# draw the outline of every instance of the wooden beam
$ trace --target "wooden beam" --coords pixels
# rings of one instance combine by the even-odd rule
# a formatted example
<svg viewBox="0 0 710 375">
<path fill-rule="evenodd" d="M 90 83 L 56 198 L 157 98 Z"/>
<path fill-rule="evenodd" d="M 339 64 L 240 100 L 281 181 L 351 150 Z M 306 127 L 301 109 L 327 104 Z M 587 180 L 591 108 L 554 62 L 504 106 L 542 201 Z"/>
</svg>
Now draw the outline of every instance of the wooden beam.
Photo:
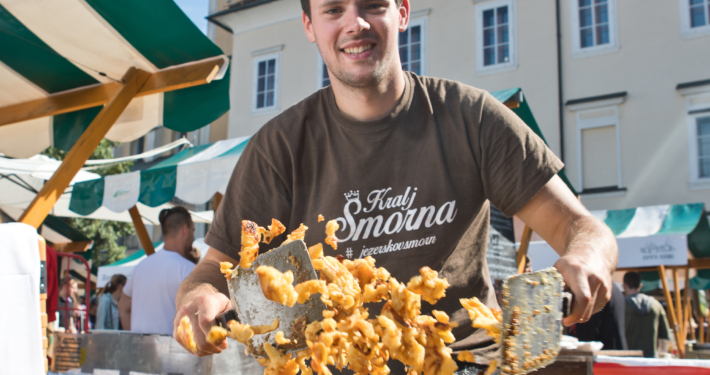
<svg viewBox="0 0 710 375">
<path fill-rule="evenodd" d="M 154 254 L 155 250 L 149 235 L 138 210 L 137 206 L 133 206 L 129 211 L 131 217 L 137 234 L 145 252 L 148 256 Z"/>
<path fill-rule="evenodd" d="M 521 274 L 524 272 L 525 264 L 525 257 L 526 257 L 533 231 L 528 225 L 525 225 L 524 228 L 521 240 L 521 244 L 519 248 L 518 253 L 516 258 L 518 270 L 518 273 Z"/>
<path fill-rule="evenodd" d="M 710 269 L 710 258 L 702 258 L 698 259 L 689 259 L 688 262 L 688 266 L 692 268 L 699 269 Z"/>
<path fill-rule="evenodd" d="M 213 210 L 216 216 L 216 214 L 217 210 L 220 205 L 224 195 L 218 192 L 214 194 L 213 201 Z"/>
<path fill-rule="evenodd" d="M 75 242 L 63 243 L 58 243 L 52 244 L 56 251 L 61 252 L 67 253 L 84 252 L 90 249 L 91 245 L 92 245 L 93 241 L 79 241 Z"/>
<path fill-rule="evenodd" d="M 674 287 L 674 296 L 675 308 L 677 313 L 678 321 L 681 333 L 681 337 L 683 337 L 683 332 L 685 332 L 684 318 L 684 314 L 683 310 L 680 290 L 678 270 L 674 268 L 672 271 Z"/>
<path fill-rule="evenodd" d="M 61 114 L 98 106 L 106 104 L 123 85 L 119 82 L 103 83 L 52 94 L 45 98 L 20 103 L 0 108 L 0 126 L 29 120 L 42 117 Z M 152 74 L 148 80 L 134 96 L 137 97 L 210 83 L 225 62 L 221 56 L 207 59 L 164 69 Z"/>
<path fill-rule="evenodd" d="M 668 283 L 666 277 L 666 271 L 664 266 L 660 265 L 657 269 L 662 283 L 662 287 L 667 307 L 667 314 L 671 320 L 671 325 L 672 325 L 676 341 L 681 358 L 684 358 L 684 350 L 680 346 L 680 331 L 672 298 L 668 287 Z"/>
<path fill-rule="evenodd" d="M 91 155 L 114 123 L 150 76 L 147 72 L 134 68 L 130 68 L 124 77 L 124 83 L 99 113 L 69 152 L 62 163 L 24 212 L 19 221 L 38 228 L 42 223 L 60 197 L 69 185 L 71 181 Z"/>
<path fill-rule="evenodd" d="M 684 332 L 684 337 L 687 338 L 688 331 L 690 331 L 691 339 L 695 340 L 695 331 L 692 326 L 691 321 L 692 313 L 691 309 L 690 296 L 689 277 L 690 269 L 685 269 L 685 275 L 684 298 L 685 311 L 684 322 L 684 327 L 686 328 Z"/>
<path fill-rule="evenodd" d="M 520 103 L 516 101 L 511 101 L 503 103 L 505 106 L 512 110 L 520 107 Z"/>
</svg>

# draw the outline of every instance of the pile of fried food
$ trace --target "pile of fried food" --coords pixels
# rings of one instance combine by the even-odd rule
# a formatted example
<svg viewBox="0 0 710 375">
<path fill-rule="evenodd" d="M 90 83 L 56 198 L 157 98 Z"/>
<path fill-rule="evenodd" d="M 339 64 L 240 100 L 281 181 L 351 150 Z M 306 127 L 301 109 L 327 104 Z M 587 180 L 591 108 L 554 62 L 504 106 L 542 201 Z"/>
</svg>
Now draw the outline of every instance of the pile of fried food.
<svg viewBox="0 0 710 375">
<path fill-rule="evenodd" d="M 319 293 L 321 299 L 328 307 L 320 321 L 311 322 L 306 326 L 305 335 L 308 348 L 295 353 L 285 354 L 267 342 L 263 346 L 268 358 L 256 358 L 266 368 L 264 375 L 296 375 L 300 370 L 303 375 L 313 375 L 313 370 L 320 375 L 330 375 L 328 364 L 339 369 L 348 368 L 358 374 L 387 375 L 390 371 L 386 364 L 390 358 L 401 362 L 408 368 L 408 374 L 451 375 L 457 370 L 457 364 L 452 358 L 452 350 L 445 345 L 456 341 L 450 329 L 456 326 L 445 312 L 434 310 L 432 316 L 420 314 L 421 298 L 433 305 L 443 297 L 449 284 L 434 271 L 425 266 L 406 285 L 393 278 L 386 269 L 376 267 L 373 257 L 352 260 L 323 256 L 323 247 L 320 243 L 308 248 L 315 270 L 320 271 L 320 279 L 307 281 L 294 286 L 291 270 L 283 273 L 269 266 L 259 266 L 256 270 L 266 299 L 288 306 L 305 302 L 313 295 Z M 285 227 L 273 218 L 272 225 L 266 229 L 246 220 L 242 222 L 242 247 L 239 267 L 247 268 L 258 257 L 258 242 L 269 243 L 272 239 L 285 231 Z M 475 298 L 460 300 L 472 319 L 473 327 L 487 330 L 500 343 L 502 317 L 499 310 L 492 311 Z M 278 328 L 278 319 L 270 326 L 248 326 L 233 320 L 228 323 L 229 331 L 215 325 L 209 333 L 208 341 L 219 344 L 228 336 L 244 344 L 254 335 L 273 331 Z M 326 243 L 336 249 L 338 223 L 333 220 L 326 224 Z M 386 301 L 379 316 L 371 318 L 363 303 Z M 308 228 L 302 225 L 292 232 L 284 243 L 303 239 Z M 239 270 L 230 263 L 223 262 L 220 269 L 228 281 Z M 474 355 L 469 351 L 461 351 L 456 358 L 460 361 L 474 362 Z M 280 330 L 275 336 L 276 344 L 283 345 L 289 342 Z M 191 335 L 189 320 L 183 318 L 186 324 L 178 327 Z M 488 369 L 488 375 L 497 368 L 497 362 L 493 360 Z M 310 358 L 310 368 L 305 364 Z"/>
</svg>

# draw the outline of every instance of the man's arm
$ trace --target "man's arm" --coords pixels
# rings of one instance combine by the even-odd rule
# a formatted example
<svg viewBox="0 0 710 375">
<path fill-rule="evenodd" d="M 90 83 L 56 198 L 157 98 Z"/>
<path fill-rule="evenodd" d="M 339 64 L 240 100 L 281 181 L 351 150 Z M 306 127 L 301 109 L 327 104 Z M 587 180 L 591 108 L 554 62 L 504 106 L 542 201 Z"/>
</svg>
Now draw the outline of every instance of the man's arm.
<svg viewBox="0 0 710 375">
<path fill-rule="evenodd" d="M 231 308 L 227 283 L 220 269 L 219 262 L 230 262 L 236 266 L 238 262 L 214 248 L 210 248 L 204 259 L 198 263 L 190 274 L 180 285 L 176 298 L 177 313 L 175 318 L 173 335 L 176 340 L 189 351 L 189 348 L 177 334 L 177 328 L 183 316 L 189 317 L 193 328 L 194 340 L 197 345 L 196 355 L 203 356 L 219 353 L 227 347 L 226 340 L 218 347 L 206 341 L 206 336 L 211 327 L 215 325 L 215 317 Z"/>
<path fill-rule="evenodd" d="M 562 257 L 554 264 L 574 294 L 573 312 L 564 321 L 565 325 L 588 321 L 593 313 L 600 310 L 610 299 L 612 284 L 611 275 L 615 269 L 618 259 L 617 243 L 613 234 L 607 226 L 589 213 L 556 174 L 531 201 L 527 203 L 516 215 L 535 232 L 539 235 Z"/>
<path fill-rule="evenodd" d="M 119 316 L 121 323 L 122 329 L 127 331 L 131 331 L 131 321 L 132 301 L 132 297 L 131 297 L 124 293 L 122 293 L 121 297 L 118 302 Z"/>
</svg>

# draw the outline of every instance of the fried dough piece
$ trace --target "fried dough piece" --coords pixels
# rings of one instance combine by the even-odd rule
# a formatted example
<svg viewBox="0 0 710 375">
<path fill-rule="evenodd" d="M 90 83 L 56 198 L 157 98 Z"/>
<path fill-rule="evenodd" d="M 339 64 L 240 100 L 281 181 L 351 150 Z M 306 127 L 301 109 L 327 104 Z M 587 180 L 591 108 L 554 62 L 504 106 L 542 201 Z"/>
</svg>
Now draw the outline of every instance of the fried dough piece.
<svg viewBox="0 0 710 375">
<path fill-rule="evenodd" d="M 216 346 L 221 345 L 228 336 L 228 332 L 225 328 L 218 326 L 212 326 L 206 338 L 208 342 Z"/>
<path fill-rule="evenodd" d="M 339 229 L 339 225 L 336 220 L 330 220 L 326 225 L 326 231 L 325 229 L 326 236 L 325 243 L 331 246 L 335 250 L 337 250 L 337 245 L 338 239 L 335 235 L 335 232 Z"/>
<path fill-rule="evenodd" d="M 498 367 L 498 363 L 497 360 L 492 360 L 490 363 L 488 368 L 486 372 L 486 375 L 490 375 L 493 374 Z"/>
<path fill-rule="evenodd" d="M 399 283 L 395 278 L 390 278 L 389 282 L 390 286 L 390 291 L 392 306 L 395 312 L 406 321 L 412 320 L 420 314 L 421 302 L 421 296 L 413 293 L 407 289 L 404 285 Z"/>
<path fill-rule="evenodd" d="M 228 336 L 237 341 L 245 345 L 247 341 L 254 336 L 254 332 L 249 325 L 243 325 L 235 320 L 228 321 L 228 324 L 229 329 Z"/>
<path fill-rule="evenodd" d="M 424 300 L 431 304 L 436 304 L 439 299 L 445 297 L 445 291 L 450 285 L 445 278 L 439 278 L 438 273 L 425 266 L 420 269 L 420 275 L 412 277 L 407 285 L 407 289 L 416 294 L 421 295 Z"/>
<path fill-rule="evenodd" d="M 327 292 L 326 285 L 325 281 L 321 280 L 309 280 L 295 286 L 294 289 L 298 296 L 296 301 L 300 304 L 305 304 L 312 295 L 318 293 L 324 294 Z"/>
<path fill-rule="evenodd" d="M 288 238 L 281 244 L 283 245 L 287 244 L 296 240 L 303 240 L 305 236 L 305 232 L 309 228 L 307 227 L 301 223 L 299 227 L 286 237 Z"/>
<path fill-rule="evenodd" d="M 275 340 L 277 344 L 281 345 L 285 345 L 290 343 L 291 341 L 290 339 L 286 339 L 283 331 L 278 331 L 275 336 Z"/>
<path fill-rule="evenodd" d="M 269 325 L 250 326 L 250 328 L 254 333 L 255 334 L 263 334 L 274 331 L 279 327 L 280 323 L 278 319 L 274 319 L 272 323 Z"/>
<path fill-rule="evenodd" d="M 259 231 L 263 236 L 262 242 L 268 244 L 277 236 L 285 232 L 286 228 L 282 223 L 277 220 L 272 218 L 272 225 L 267 226 L 268 230 L 262 227 L 259 227 Z"/>
<path fill-rule="evenodd" d="M 267 367 L 265 370 L 264 375 L 295 375 L 298 373 L 299 369 L 297 361 L 293 359 L 291 354 L 284 354 L 280 351 L 272 346 L 270 343 L 266 342 L 263 346 L 264 350 L 269 358 L 269 362 Z"/>
<path fill-rule="evenodd" d="M 312 261 L 323 256 L 323 245 L 320 243 L 317 244 L 312 246 L 308 248 L 309 255 Z"/>
<path fill-rule="evenodd" d="M 462 306 L 467 310 L 472 321 L 472 326 L 475 328 L 481 328 L 486 330 L 488 335 L 494 337 L 495 341 L 500 343 L 501 336 L 502 324 L 498 317 L 486 306 L 475 297 L 468 299 L 459 299 Z"/>
<path fill-rule="evenodd" d="M 293 274 L 290 270 L 283 273 L 272 267 L 263 265 L 256 268 L 256 272 L 258 276 L 263 294 L 269 300 L 291 307 L 294 305 L 297 299 L 298 295 L 294 290 L 292 283 L 294 278 Z"/>
<path fill-rule="evenodd" d="M 233 264 L 229 262 L 220 262 L 220 270 L 223 275 L 224 275 L 228 282 L 235 278 L 238 274 L 238 268 L 234 267 Z M 233 266 L 234 268 L 232 269 Z"/>
<path fill-rule="evenodd" d="M 190 350 L 194 353 L 196 352 L 196 344 L 194 340 L 194 334 L 192 329 L 192 325 L 190 321 L 188 316 L 183 316 L 180 321 L 177 330 L 178 337 L 180 337 L 183 344 L 187 345 Z"/>
<path fill-rule="evenodd" d="M 460 361 L 465 362 L 469 362 L 474 363 L 475 361 L 474 355 L 471 351 L 463 350 L 465 351 L 460 351 L 457 356 L 457 360 Z"/>
<path fill-rule="evenodd" d="M 344 264 L 349 271 L 356 277 L 360 286 L 362 293 L 362 300 L 364 303 L 375 302 L 385 299 L 389 296 L 389 286 L 386 284 L 390 277 L 390 273 L 383 268 L 375 267 L 375 259 L 369 256 L 363 259 L 357 259 L 353 261 L 345 260 Z"/>
<path fill-rule="evenodd" d="M 321 222 L 325 220 L 323 215 L 321 214 L 318 215 L 318 220 L 316 221 Z"/>
<path fill-rule="evenodd" d="M 259 243 L 261 236 L 258 225 L 252 221 L 246 220 L 242 220 L 241 241 L 240 261 L 239 265 L 243 268 L 248 268 L 258 255 L 259 249 Z"/>
</svg>

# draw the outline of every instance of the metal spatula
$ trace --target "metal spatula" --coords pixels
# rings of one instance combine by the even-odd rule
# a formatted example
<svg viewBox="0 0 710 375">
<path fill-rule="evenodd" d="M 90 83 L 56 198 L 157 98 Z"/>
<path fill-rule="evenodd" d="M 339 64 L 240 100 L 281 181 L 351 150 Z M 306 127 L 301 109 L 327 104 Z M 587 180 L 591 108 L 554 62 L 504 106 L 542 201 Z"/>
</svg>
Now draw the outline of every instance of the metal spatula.
<svg viewBox="0 0 710 375">
<path fill-rule="evenodd" d="M 262 347 L 266 341 L 286 353 L 290 353 L 307 348 L 305 337 L 305 326 L 313 321 L 322 320 L 322 312 L 326 309 L 326 305 L 320 300 L 320 294 L 313 294 L 305 305 L 296 303 L 292 308 L 266 299 L 262 291 L 256 272 L 256 268 L 262 265 L 268 265 L 283 273 L 290 270 L 294 276 L 294 285 L 310 280 L 318 278 L 304 242 L 297 240 L 260 255 L 248 269 L 239 268 L 237 276 L 229 282 L 230 296 L 240 323 L 253 326 L 264 325 L 270 325 L 274 319 L 279 319 L 279 326 L 277 330 L 267 333 L 253 336 L 247 343 L 246 348 L 253 356 L 266 357 Z M 284 337 L 291 340 L 290 344 L 278 345 L 275 341 L 275 336 L 278 331 L 284 331 Z M 218 320 L 228 320 L 234 317 L 234 312 L 227 312 Z"/>
<path fill-rule="evenodd" d="M 511 277 L 504 281 L 502 290 L 503 302 L 502 310 L 503 314 L 503 331 L 502 340 L 503 350 L 501 366 L 501 374 L 525 374 L 546 366 L 554 362 L 560 350 L 560 342 L 562 334 L 562 319 L 569 314 L 569 308 L 571 304 L 571 294 L 563 292 L 564 282 L 562 276 L 552 267 L 534 273 L 517 275 Z"/>
</svg>

